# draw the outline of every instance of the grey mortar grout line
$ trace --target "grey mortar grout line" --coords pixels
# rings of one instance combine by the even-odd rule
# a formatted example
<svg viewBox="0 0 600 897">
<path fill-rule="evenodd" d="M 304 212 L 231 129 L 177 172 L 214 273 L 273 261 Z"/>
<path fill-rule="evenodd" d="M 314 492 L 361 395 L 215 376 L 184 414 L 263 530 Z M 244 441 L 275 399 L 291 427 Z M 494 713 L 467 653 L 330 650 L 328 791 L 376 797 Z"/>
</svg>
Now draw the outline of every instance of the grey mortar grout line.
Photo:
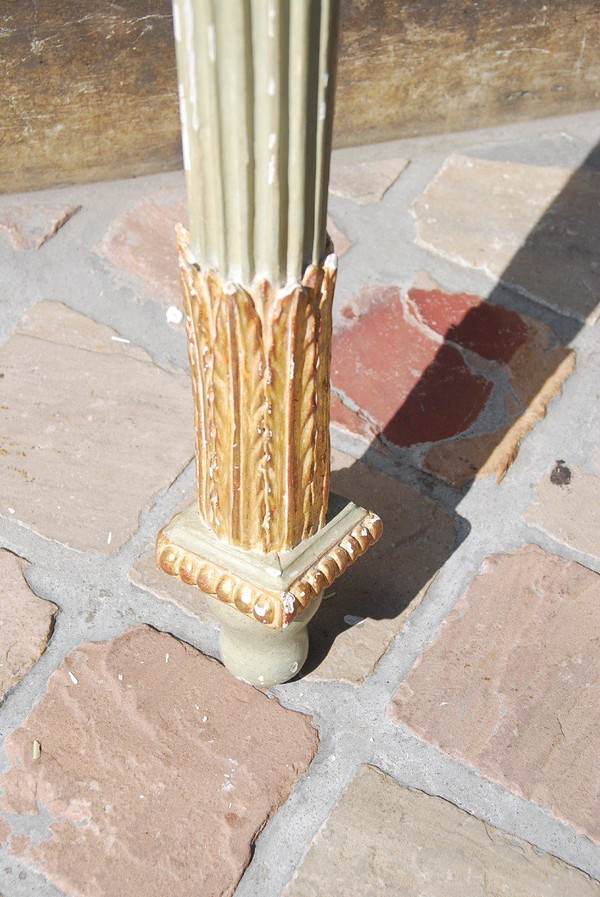
<svg viewBox="0 0 600 897">
<path fill-rule="evenodd" d="M 317 833 L 324 823 L 361 764 L 372 763 L 402 784 L 445 799 L 502 830 L 519 837 L 593 875 L 600 874 L 599 850 L 582 836 L 577 836 L 569 826 L 554 818 L 543 808 L 486 779 L 473 767 L 447 756 L 428 743 L 408 733 L 400 726 L 393 726 L 372 707 L 366 712 L 356 707 L 360 692 L 348 693 L 343 689 L 338 689 L 336 706 L 327 708 L 325 703 L 332 699 L 327 689 L 321 688 L 317 697 L 320 707 L 316 724 L 323 733 L 323 721 L 327 719 L 327 731 L 313 764 L 297 784 L 291 797 L 268 824 L 256 843 L 253 861 L 247 869 L 236 894 L 245 897 L 259 893 L 265 897 L 277 897 L 291 878 Z M 318 794 L 318 801 L 310 801 L 311 794 Z"/>
<path fill-rule="evenodd" d="M 57 888 L 48 881 L 40 870 L 32 864 L 21 860 L 17 857 L 9 855 L 3 847 L 0 851 L 0 892 L 7 897 L 69 897 L 65 893 Z M 7 872 L 8 868 L 12 872 Z"/>
</svg>

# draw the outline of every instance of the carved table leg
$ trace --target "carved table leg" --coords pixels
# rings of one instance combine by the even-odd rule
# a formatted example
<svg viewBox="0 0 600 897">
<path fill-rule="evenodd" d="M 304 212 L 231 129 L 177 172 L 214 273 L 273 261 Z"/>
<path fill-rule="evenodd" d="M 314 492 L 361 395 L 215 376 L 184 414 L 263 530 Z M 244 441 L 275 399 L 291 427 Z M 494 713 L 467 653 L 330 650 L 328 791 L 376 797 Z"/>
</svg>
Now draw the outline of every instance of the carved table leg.
<svg viewBox="0 0 600 897">
<path fill-rule="evenodd" d="M 380 536 L 381 520 L 367 511 L 329 493 L 329 379 L 333 298 L 338 261 L 326 239 L 325 222 L 332 120 L 338 0 L 174 0 L 183 136 L 191 230 L 178 227 L 177 239 L 195 409 L 197 500 L 159 532 L 156 561 L 163 570 L 206 592 L 221 621 L 221 653 L 227 668 L 258 686 L 286 681 L 302 668 L 308 649 L 306 625 L 318 608 L 324 589 Z"/>
</svg>

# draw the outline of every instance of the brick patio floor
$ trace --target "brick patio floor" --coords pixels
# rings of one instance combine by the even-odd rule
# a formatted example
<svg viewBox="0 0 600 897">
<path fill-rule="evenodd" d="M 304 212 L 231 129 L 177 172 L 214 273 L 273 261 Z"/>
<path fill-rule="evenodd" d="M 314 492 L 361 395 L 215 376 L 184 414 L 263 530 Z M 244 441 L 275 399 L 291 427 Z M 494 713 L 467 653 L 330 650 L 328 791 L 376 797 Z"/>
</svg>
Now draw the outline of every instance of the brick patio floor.
<svg viewBox="0 0 600 897">
<path fill-rule="evenodd" d="M 230 676 L 218 662 L 218 629 L 201 594 L 156 570 L 151 551 L 157 530 L 193 492 L 193 420 L 172 226 L 186 215 L 182 173 L 9 196 L 0 199 L 0 728 L 4 739 L 0 780 L 0 893 L 7 897 L 165 897 L 267 897 L 499 895 L 600 895 L 600 324 L 600 112 L 480 131 L 342 150 L 334 154 L 329 226 L 342 256 L 335 310 L 332 421 L 334 488 L 382 515 L 383 539 L 339 581 L 312 623 L 310 660 L 298 679 L 263 693 Z"/>
</svg>

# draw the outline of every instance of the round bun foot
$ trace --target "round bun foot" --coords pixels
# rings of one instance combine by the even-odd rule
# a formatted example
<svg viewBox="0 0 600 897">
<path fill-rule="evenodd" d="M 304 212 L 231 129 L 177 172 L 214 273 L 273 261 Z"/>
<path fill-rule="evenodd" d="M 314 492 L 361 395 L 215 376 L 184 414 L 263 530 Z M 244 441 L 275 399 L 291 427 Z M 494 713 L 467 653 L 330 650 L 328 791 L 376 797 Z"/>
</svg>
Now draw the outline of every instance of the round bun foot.
<svg viewBox="0 0 600 897">
<path fill-rule="evenodd" d="M 292 679 L 301 669 L 307 659 L 309 643 L 307 625 L 318 609 L 322 600 L 321 594 L 284 629 L 275 629 L 258 622 L 215 598 L 208 596 L 209 605 L 221 624 L 220 639 L 221 659 L 228 670 L 234 675 L 258 687 L 280 684 Z"/>
</svg>

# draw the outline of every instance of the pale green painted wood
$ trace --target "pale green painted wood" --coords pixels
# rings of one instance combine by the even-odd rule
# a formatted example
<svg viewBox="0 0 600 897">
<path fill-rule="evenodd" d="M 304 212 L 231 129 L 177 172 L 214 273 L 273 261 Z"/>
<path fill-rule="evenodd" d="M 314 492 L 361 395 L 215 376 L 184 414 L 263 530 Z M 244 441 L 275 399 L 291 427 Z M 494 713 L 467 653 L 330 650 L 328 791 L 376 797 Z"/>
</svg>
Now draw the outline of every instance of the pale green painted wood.
<svg viewBox="0 0 600 897">
<path fill-rule="evenodd" d="M 208 605 L 220 623 L 219 647 L 222 661 L 231 673 L 257 687 L 265 687 L 281 684 L 295 677 L 303 667 L 308 655 L 309 647 L 308 624 L 316 613 L 322 601 L 322 593 L 284 629 L 275 629 L 258 622 L 211 596 L 207 596 Z"/>
<path fill-rule="evenodd" d="M 325 251 L 325 229 L 334 99 L 339 0 L 173 0 L 174 21 L 180 94 L 180 106 L 189 209 L 191 251 L 198 264 L 216 269 L 222 278 L 249 285 L 255 277 L 266 277 L 276 285 L 299 280 L 307 264 L 321 262 Z"/>
</svg>

